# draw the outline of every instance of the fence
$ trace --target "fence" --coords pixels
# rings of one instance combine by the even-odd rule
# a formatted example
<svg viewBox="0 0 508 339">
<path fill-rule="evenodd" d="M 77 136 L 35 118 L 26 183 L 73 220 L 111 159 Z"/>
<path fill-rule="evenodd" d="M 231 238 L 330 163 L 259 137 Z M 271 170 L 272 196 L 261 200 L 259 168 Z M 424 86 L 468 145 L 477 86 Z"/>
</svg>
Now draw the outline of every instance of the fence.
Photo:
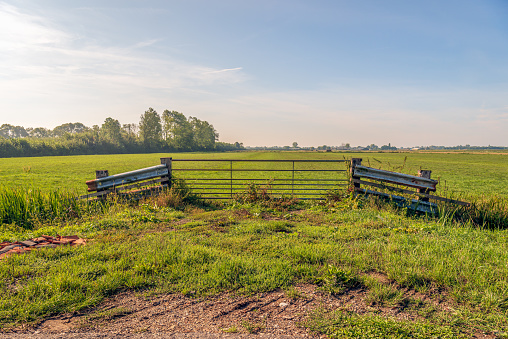
<svg viewBox="0 0 508 339">
<path fill-rule="evenodd" d="M 232 199 L 234 195 L 243 191 L 251 185 L 268 186 L 271 194 L 278 195 L 289 195 L 304 200 L 314 200 L 323 199 L 326 192 L 343 186 L 348 186 L 347 169 L 348 160 L 272 160 L 250 159 L 246 160 L 238 159 L 183 159 L 161 158 L 161 163 L 166 164 L 170 170 L 172 177 L 182 179 L 189 185 L 193 192 L 198 193 L 203 199 Z"/>
<path fill-rule="evenodd" d="M 432 192 L 436 192 L 438 181 L 431 179 L 431 170 L 420 170 L 417 176 L 383 170 L 367 167 L 361 165 L 362 159 L 354 157 L 351 161 L 350 171 L 351 175 L 351 184 L 355 191 L 360 193 L 381 196 L 390 199 L 397 204 L 403 206 L 425 213 L 437 213 L 437 204 L 428 201 L 432 200 L 461 205 L 468 206 L 469 203 L 430 194 Z M 379 189 L 379 191 L 361 188 L 362 185 Z M 405 197 L 393 194 L 394 192 L 409 195 L 409 197 Z M 417 189 L 416 191 L 407 189 L 409 188 Z"/>
<path fill-rule="evenodd" d="M 232 199 L 236 194 L 246 190 L 252 185 L 265 186 L 271 195 L 289 196 L 303 200 L 324 200 L 327 192 L 341 187 L 348 186 L 358 192 L 386 197 L 422 212 L 434 212 L 437 206 L 428 199 L 469 206 L 468 203 L 429 194 L 436 191 L 437 181 L 430 179 L 431 170 L 422 170 L 416 176 L 361 166 L 362 159 L 354 158 L 350 160 L 320 160 L 316 159 L 292 160 L 240 159 L 183 159 L 161 158 L 161 165 L 110 176 L 107 170 L 96 171 L 96 179 L 87 181 L 88 191 L 93 193 L 78 198 L 102 197 L 110 193 L 130 194 L 135 193 L 140 197 L 156 193 L 171 185 L 171 179 L 183 179 L 192 191 L 204 199 Z M 395 195 L 394 192 L 412 195 L 415 199 Z M 360 184 L 382 190 L 376 191 L 361 188 Z M 406 188 L 417 189 L 412 191 Z M 350 172 L 348 176 L 347 166 Z"/>
<path fill-rule="evenodd" d="M 109 170 L 96 170 L 96 179 L 92 180 L 86 181 L 88 188 L 88 192 L 96 192 L 78 197 L 78 199 L 102 198 L 111 193 L 115 193 L 121 195 L 128 195 L 131 199 L 135 197 L 140 198 L 159 193 L 163 189 L 170 185 L 171 172 L 169 168 L 163 161 L 161 165 L 154 166 L 109 176 Z"/>
</svg>

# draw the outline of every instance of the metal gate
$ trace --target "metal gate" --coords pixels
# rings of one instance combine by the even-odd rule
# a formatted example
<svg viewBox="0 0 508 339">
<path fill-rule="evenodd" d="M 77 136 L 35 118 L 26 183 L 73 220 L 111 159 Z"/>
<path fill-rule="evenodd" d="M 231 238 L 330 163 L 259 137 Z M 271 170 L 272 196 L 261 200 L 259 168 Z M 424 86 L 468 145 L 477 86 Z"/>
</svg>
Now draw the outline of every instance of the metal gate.
<svg viewBox="0 0 508 339">
<path fill-rule="evenodd" d="M 290 196 L 305 200 L 316 200 L 323 199 L 326 192 L 335 189 L 348 185 L 347 168 L 350 160 L 266 160 L 250 159 L 246 160 L 236 159 L 182 159 L 162 158 L 161 161 L 169 166 L 172 178 L 184 179 L 194 193 L 198 193 L 203 199 L 232 199 L 234 195 L 243 191 L 251 184 L 268 187 L 271 195 Z"/>
</svg>

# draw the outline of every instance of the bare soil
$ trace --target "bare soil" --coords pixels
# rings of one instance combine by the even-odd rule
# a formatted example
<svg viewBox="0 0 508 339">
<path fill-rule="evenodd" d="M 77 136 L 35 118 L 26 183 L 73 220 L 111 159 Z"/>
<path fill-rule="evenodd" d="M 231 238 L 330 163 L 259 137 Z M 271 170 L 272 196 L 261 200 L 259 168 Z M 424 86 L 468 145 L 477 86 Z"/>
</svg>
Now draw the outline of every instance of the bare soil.
<svg viewBox="0 0 508 339">
<path fill-rule="evenodd" d="M 50 318 L 30 327 L 18 328 L 8 333 L 0 334 L 0 339 L 9 338 L 143 338 L 261 338 L 324 338 L 325 336 L 310 332 L 303 324 L 315 311 L 343 309 L 361 314 L 372 312 L 398 320 L 413 321 L 420 318 L 416 312 L 406 309 L 403 304 L 392 307 L 383 307 L 367 304 L 366 299 L 367 292 L 364 288 L 352 289 L 341 295 L 334 295 L 321 291 L 316 285 L 300 284 L 291 291 L 276 291 L 248 296 L 241 296 L 229 293 L 207 298 L 194 298 L 176 294 L 159 295 L 154 297 L 148 297 L 132 292 L 124 292 L 110 298 L 96 308 L 71 314 L 65 314 Z M 425 294 L 406 289 L 405 296 L 435 305 L 438 309 L 446 311 L 449 307 L 446 302 L 433 293 Z M 386 276 L 375 272 L 368 274 L 384 283 L 390 283 Z"/>
</svg>

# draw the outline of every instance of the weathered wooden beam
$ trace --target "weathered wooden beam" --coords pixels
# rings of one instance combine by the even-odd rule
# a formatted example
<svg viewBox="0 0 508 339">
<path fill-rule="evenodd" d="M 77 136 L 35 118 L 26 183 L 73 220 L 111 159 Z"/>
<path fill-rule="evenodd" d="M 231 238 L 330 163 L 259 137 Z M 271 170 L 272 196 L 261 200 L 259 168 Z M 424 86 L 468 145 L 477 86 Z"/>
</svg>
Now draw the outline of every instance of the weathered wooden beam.
<svg viewBox="0 0 508 339">
<path fill-rule="evenodd" d="M 405 207 L 421 212 L 426 213 L 430 213 L 434 214 L 438 212 L 438 209 L 436 204 L 413 199 L 410 199 L 403 197 L 391 194 L 364 189 L 360 188 L 357 188 L 356 191 L 366 194 L 380 196 L 391 200 L 401 207 Z"/>
<path fill-rule="evenodd" d="M 419 193 L 415 191 L 404 189 L 397 187 L 390 186 L 378 183 L 355 179 L 354 182 L 363 185 L 374 187 L 381 189 L 385 189 L 390 191 L 407 194 L 415 194 L 419 197 L 427 198 L 433 200 L 456 204 L 464 206 L 469 206 L 469 203 L 453 199 L 446 198 L 425 193 Z"/>
<path fill-rule="evenodd" d="M 394 184 L 402 185 L 416 188 L 425 189 L 431 191 L 436 191 L 436 186 L 438 181 L 431 179 L 424 178 L 416 176 L 399 173 L 383 170 L 358 165 L 353 168 L 353 177 L 359 177 L 386 182 Z"/>
</svg>

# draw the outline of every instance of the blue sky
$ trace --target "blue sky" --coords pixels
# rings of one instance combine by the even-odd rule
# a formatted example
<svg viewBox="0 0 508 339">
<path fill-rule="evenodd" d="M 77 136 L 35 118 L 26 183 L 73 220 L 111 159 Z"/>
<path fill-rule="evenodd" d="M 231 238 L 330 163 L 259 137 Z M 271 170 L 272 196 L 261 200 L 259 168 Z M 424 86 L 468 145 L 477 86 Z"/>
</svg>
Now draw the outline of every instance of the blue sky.
<svg viewBox="0 0 508 339">
<path fill-rule="evenodd" d="M 62 123 L 79 121 L 89 126 L 102 123 L 107 116 L 125 123 L 138 122 L 141 114 L 150 106 L 161 113 L 165 108 L 210 121 L 219 132 L 221 141 L 239 141 L 247 145 L 289 145 L 296 140 L 301 146 L 338 145 L 392 144 L 399 146 L 436 145 L 508 145 L 508 0 L 461 1 L 262 1 L 128 1 L 0 0 L 0 122 L 31 127 L 43 126 L 51 128 Z"/>
</svg>

